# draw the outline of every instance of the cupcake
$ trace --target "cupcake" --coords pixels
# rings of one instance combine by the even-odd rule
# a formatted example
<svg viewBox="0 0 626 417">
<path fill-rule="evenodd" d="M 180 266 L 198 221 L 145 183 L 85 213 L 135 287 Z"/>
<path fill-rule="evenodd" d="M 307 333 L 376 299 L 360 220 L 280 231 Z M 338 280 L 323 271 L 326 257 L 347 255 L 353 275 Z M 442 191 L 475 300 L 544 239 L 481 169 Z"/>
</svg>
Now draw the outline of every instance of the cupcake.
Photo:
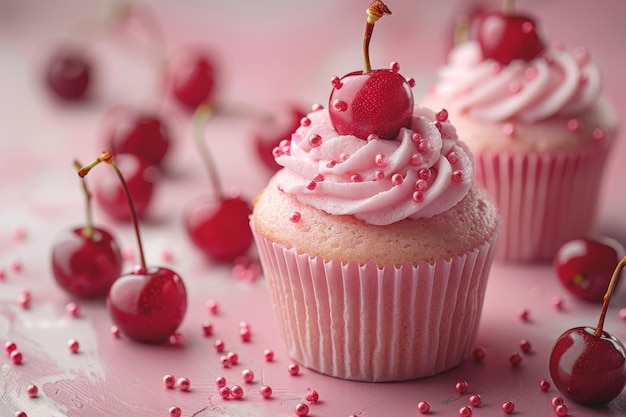
<svg viewBox="0 0 626 417">
<path fill-rule="evenodd" d="M 472 183 L 474 165 L 472 155 L 443 113 L 415 106 L 409 83 L 399 75 L 397 64 L 390 69 L 356 72 L 334 80 L 328 107 L 315 106 L 291 137 L 275 151 L 276 161 L 281 167 L 255 201 L 251 225 L 279 328 L 290 356 L 308 368 L 333 377 L 364 381 L 398 381 L 430 376 L 453 368 L 466 360 L 474 345 L 499 225 L 498 212 L 486 193 Z M 383 106 L 371 105 L 382 102 L 389 103 Z"/>
<path fill-rule="evenodd" d="M 435 108 L 446 108 L 452 121 L 475 156 L 476 164 L 475 182 L 485 187 L 498 206 L 502 219 L 502 229 L 496 253 L 497 258 L 509 261 L 534 261 L 551 260 L 561 245 L 574 238 L 588 235 L 593 232 L 599 192 L 608 154 L 616 137 L 618 121 L 614 108 L 601 91 L 600 72 L 583 48 L 571 49 L 559 44 L 545 44 L 541 30 L 532 18 L 510 12 L 486 14 L 479 25 L 477 39 L 458 44 L 450 53 L 448 62 L 440 69 L 436 83 L 421 104 Z"/>
</svg>

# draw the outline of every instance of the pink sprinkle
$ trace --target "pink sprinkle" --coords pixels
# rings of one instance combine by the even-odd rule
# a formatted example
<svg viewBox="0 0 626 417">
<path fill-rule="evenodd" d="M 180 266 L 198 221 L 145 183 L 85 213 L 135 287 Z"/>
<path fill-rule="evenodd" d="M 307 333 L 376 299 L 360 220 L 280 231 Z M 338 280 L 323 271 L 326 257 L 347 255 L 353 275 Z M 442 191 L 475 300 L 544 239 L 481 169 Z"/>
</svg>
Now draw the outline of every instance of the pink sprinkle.
<svg viewBox="0 0 626 417">
<path fill-rule="evenodd" d="M 269 362 L 273 361 L 274 357 L 274 352 L 270 349 L 265 349 L 263 353 L 264 357 L 267 362 Z"/>
<path fill-rule="evenodd" d="M 74 302 L 70 302 L 66 305 L 65 309 L 68 315 L 72 317 L 76 318 L 80 316 L 80 309 L 78 305 Z"/>
<path fill-rule="evenodd" d="M 468 388 L 468 385 L 466 381 L 462 380 L 460 381 L 458 381 L 455 386 L 455 391 L 462 394 L 467 392 Z"/>
<path fill-rule="evenodd" d="M 343 153 L 342 152 L 339 156 L 339 163 L 347 161 L 349 159 L 350 155 Z"/>
<path fill-rule="evenodd" d="M 541 379 L 539 383 L 539 388 L 540 386 L 541 391 L 546 392 L 550 389 L 550 383 L 549 381 L 545 379 Z"/>
<path fill-rule="evenodd" d="M 311 122 L 311 121 L 308 117 L 304 116 L 300 121 L 300 125 L 304 127 L 306 127 L 310 126 Z"/>
<path fill-rule="evenodd" d="M 409 77 L 405 79 L 407 80 L 406 81 L 410 88 L 411 88 L 415 87 L 416 83 L 414 78 L 410 77 Z"/>
<path fill-rule="evenodd" d="M 224 349 L 225 345 L 223 341 L 219 340 L 217 340 L 214 342 L 214 346 L 217 352 L 220 353 L 224 351 Z"/>
<path fill-rule="evenodd" d="M 116 338 L 119 338 L 120 336 L 120 331 L 118 327 L 114 325 L 113 324 L 110 328 L 110 331 L 112 335 Z"/>
<path fill-rule="evenodd" d="M 309 146 L 310 144 L 311 148 L 315 148 L 319 147 L 322 143 L 322 138 L 320 135 L 314 134 L 309 139 Z"/>
<path fill-rule="evenodd" d="M 415 166 L 419 166 L 423 164 L 423 158 L 421 154 L 413 154 L 411 157 L 411 162 L 410 160 L 411 165 Z"/>
<path fill-rule="evenodd" d="M 518 317 L 523 321 L 529 321 L 530 317 L 530 313 L 528 309 L 524 308 L 520 308 L 518 311 Z"/>
<path fill-rule="evenodd" d="M 297 364 L 293 363 L 288 366 L 288 373 L 293 376 L 295 376 L 299 374 L 299 367 Z"/>
<path fill-rule="evenodd" d="M 379 140 L 380 139 L 378 135 L 374 133 L 370 133 L 367 138 L 367 142 L 371 142 L 375 140 Z"/>
<path fill-rule="evenodd" d="M 357 183 L 362 182 L 363 180 L 362 176 L 359 174 L 355 174 L 351 175 L 351 181 Z"/>
<path fill-rule="evenodd" d="M 322 174 L 318 173 L 314 175 L 313 179 L 314 181 L 320 183 L 318 182 L 323 182 L 325 178 L 324 177 Z"/>
<path fill-rule="evenodd" d="M 225 387 L 227 383 L 226 377 L 220 376 L 216 378 L 216 386 L 219 388 Z"/>
<path fill-rule="evenodd" d="M 4 349 L 8 356 L 9 355 L 13 352 L 13 351 L 17 349 L 17 345 L 14 342 L 10 341 L 6 341 L 4 345 Z"/>
<path fill-rule="evenodd" d="M 422 139 L 422 137 L 420 133 L 416 132 L 414 132 L 411 137 L 412 141 L 419 144 Z"/>
<path fill-rule="evenodd" d="M 396 186 L 397 186 L 402 184 L 404 180 L 403 176 L 400 174 L 393 174 L 391 180 L 392 184 Z"/>
<path fill-rule="evenodd" d="M 505 123 L 503 126 L 502 131 L 504 135 L 508 137 L 512 137 L 515 134 L 516 130 L 515 125 L 512 123 Z"/>
<path fill-rule="evenodd" d="M 230 364 L 235 365 L 238 363 L 239 356 L 238 355 L 236 352 L 228 352 L 226 356 L 230 363 Z"/>
<path fill-rule="evenodd" d="M 321 110 L 324 109 L 324 106 L 319 103 L 314 103 L 312 106 L 312 112 L 316 112 Z"/>
<path fill-rule="evenodd" d="M 224 355 L 220 356 L 220 362 L 223 368 L 230 368 L 232 364 L 230 360 L 227 355 Z"/>
<path fill-rule="evenodd" d="M 172 252 L 168 249 L 163 249 L 161 252 L 161 257 L 162 261 L 166 262 L 170 262 L 173 260 L 173 256 Z"/>
<path fill-rule="evenodd" d="M 168 411 L 170 417 L 181 417 L 182 413 L 182 411 L 179 407 L 173 406 L 175 407 L 170 407 Z"/>
<path fill-rule="evenodd" d="M 21 364 L 23 359 L 23 354 L 16 349 L 12 351 L 11 352 L 9 356 L 10 356 L 10 360 L 11 360 L 13 364 Z"/>
<path fill-rule="evenodd" d="M 472 354 L 473 357 L 475 361 L 479 362 L 483 360 L 486 356 L 486 351 L 485 349 L 481 347 L 476 347 L 478 348 L 475 348 Z"/>
<path fill-rule="evenodd" d="M 231 395 L 231 391 L 229 387 L 224 386 L 224 387 L 219 388 L 219 392 L 220 396 L 224 399 L 228 399 Z"/>
<path fill-rule="evenodd" d="M 522 361 L 522 357 L 519 353 L 515 352 L 510 355 L 509 360 L 510 364 L 514 367 L 516 367 L 520 365 Z"/>
<path fill-rule="evenodd" d="M 187 391 L 190 389 L 191 383 L 189 379 L 185 377 L 181 377 L 177 379 L 176 384 L 178 388 L 182 391 Z"/>
<path fill-rule="evenodd" d="M 555 408 L 560 405 L 564 404 L 564 401 L 562 397 L 557 396 L 552 398 L 551 403 L 553 407 L 554 408 Z"/>
<path fill-rule="evenodd" d="M 27 394 L 30 398 L 33 398 L 37 397 L 38 393 L 38 387 L 35 385 L 29 385 L 26 390 Z"/>
<path fill-rule="evenodd" d="M 16 411 L 14 415 L 14 417 L 28 417 L 26 413 L 23 411 Z"/>
<path fill-rule="evenodd" d="M 163 376 L 162 380 L 163 384 L 166 388 L 171 389 L 175 387 L 176 381 L 175 377 L 172 375 L 168 374 L 168 375 Z"/>
<path fill-rule="evenodd" d="M 555 413 L 557 417 L 563 417 L 567 416 L 568 412 L 568 409 L 566 405 L 565 404 L 561 404 L 556 407 L 555 408 Z"/>
<path fill-rule="evenodd" d="M 213 314 L 217 314 L 219 310 L 219 307 L 217 301 L 211 299 L 207 301 L 206 305 L 208 312 L 212 313 Z"/>
<path fill-rule="evenodd" d="M 30 293 L 24 292 L 23 292 L 18 295 L 17 300 L 17 301 L 21 308 L 25 309 L 29 309 L 31 305 L 31 298 Z"/>
<path fill-rule="evenodd" d="M 456 164 L 458 161 L 460 157 L 459 156 L 456 152 L 452 151 L 447 156 L 448 161 L 452 164 Z"/>
<path fill-rule="evenodd" d="M 390 67 L 391 71 L 396 72 L 396 73 L 400 71 L 400 67 L 399 63 L 394 61 L 395 62 L 391 62 Z"/>
<path fill-rule="evenodd" d="M 419 203 L 423 201 L 424 199 L 424 193 L 421 191 L 416 191 L 412 194 L 412 198 L 414 202 Z"/>
<path fill-rule="evenodd" d="M 208 322 L 205 322 L 202 326 L 203 332 L 205 336 L 211 336 L 213 333 L 213 324 Z"/>
<path fill-rule="evenodd" d="M 273 392 L 272 388 L 270 386 L 264 385 L 262 385 L 259 391 L 261 396 L 266 399 L 271 397 Z"/>
<path fill-rule="evenodd" d="M 603 130 L 600 128 L 595 128 L 592 133 L 592 135 L 593 139 L 598 140 L 598 141 L 604 138 L 605 135 Z"/>
<path fill-rule="evenodd" d="M 185 339 L 183 334 L 181 333 L 175 333 L 169 336 L 169 343 L 176 346 L 179 346 L 183 344 Z"/>
<path fill-rule="evenodd" d="M 558 296 L 554 296 L 551 300 L 552 305 L 558 310 L 563 310 L 564 306 L 564 301 L 562 297 Z"/>
<path fill-rule="evenodd" d="M 418 146 L 418 150 L 420 153 L 424 153 L 428 151 L 430 149 L 430 145 L 428 141 L 429 140 L 423 139 L 421 141 L 420 139 Z"/>
<path fill-rule="evenodd" d="M 470 404 L 474 407 L 480 407 L 482 404 L 482 397 L 478 394 L 473 394 L 475 395 L 470 396 L 469 400 Z"/>
<path fill-rule="evenodd" d="M 332 104 L 333 109 L 338 112 L 344 112 L 347 110 L 348 106 L 346 102 L 342 100 L 336 99 L 335 99 Z"/>
<path fill-rule="evenodd" d="M 457 170 L 452 173 L 452 181 L 456 183 L 460 183 L 462 182 L 464 178 L 463 171 L 459 170 Z"/>
<path fill-rule="evenodd" d="M 383 167 L 387 166 L 387 163 L 383 154 L 377 154 L 375 157 L 375 164 L 379 167 Z"/>
<path fill-rule="evenodd" d="M 19 272 L 22 270 L 23 266 L 21 261 L 17 259 L 14 259 L 10 261 L 10 265 L 9 266 L 11 270 L 15 272 Z"/>
<path fill-rule="evenodd" d="M 307 388 L 307 393 L 305 398 L 307 402 L 311 403 L 309 404 L 314 404 L 318 402 L 319 400 L 319 394 L 317 391 L 310 388 Z"/>
<path fill-rule="evenodd" d="M 253 371 L 249 369 L 244 369 L 242 372 L 242 377 L 243 381 L 247 383 L 251 383 L 254 379 L 254 375 L 255 376 Z"/>
<path fill-rule="evenodd" d="M 473 413 L 471 408 L 469 406 L 465 406 L 461 408 L 460 408 L 458 413 L 459 417 L 472 417 Z"/>
<path fill-rule="evenodd" d="M 332 160 L 328 160 L 326 163 L 326 167 L 330 169 L 334 168 L 337 163 L 336 161 Z"/>
<path fill-rule="evenodd" d="M 305 188 L 311 191 L 315 190 L 317 183 L 316 182 L 312 180 L 308 180 L 305 185 Z"/>
<path fill-rule="evenodd" d="M 251 338 L 251 332 L 249 328 L 241 328 L 239 332 L 241 339 L 244 342 L 250 342 Z"/>
<path fill-rule="evenodd" d="M 292 211 L 289 216 L 289 220 L 293 223 L 298 223 L 301 219 L 301 213 L 298 211 Z"/>
<path fill-rule="evenodd" d="M 428 188 L 428 184 L 426 180 L 419 178 L 421 179 L 417 179 L 414 186 L 416 191 L 423 191 L 427 189 Z"/>
<path fill-rule="evenodd" d="M 524 339 L 523 338 L 520 342 L 520 347 L 524 353 L 528 353 L 532 350 L 532 346 L 530 342 L 528 340 Z"/>
<path fill-rule="evenodd" d="M 429 413 L 431 408 L 430 404 L 426 401 L 421 401 L 420 403 L 419 401 L 417 408 L 419 413 L 421 414 L 425 414 Z"/>
<path fill-rule="evenodd" d="M 500 63 L 496 62 L 494 62 L 492 66 L 492 74 L 498 74 L 500 73 L 502 69 L 502 65 Z"/>
<path fill-rule="evenodd" d="M 142 274 L 146 272 L 143 266 L 138 264 L 134 266 L 133 271 L 134 274 Z"/>
<path fill-rule="evenodd" d="M 67 344 L 68 348 L 69 349 L 71 353 L 77 353 L 79 349 L 79 342 L 74 339 L 70 339 Z"/>
<path fill-rule="evenodd" d="M 340 89 L 343 85 L 343 84 L 338 76 L 335 76 L 331 78 L 331 85 L 336 89 Z"/>
<path fill-rule="evenodd" d="M 579 127 L 579 123 L 578 120 L 574 119 L 570 119 L 567 123 L 567 129 L 572 132 L 573 132 L 577 131 Z"/>
<path fill-rule="evenodd" d="M 502 406 L 502 411 L 506 414 L 511 414 L 514 412 L 515 408 L 514 403 L 510 401 L 505 401 Z"/>
<path fill-rule="evenodd" d="M 233 385 L 230 390 L 231 392 L 231 396 L 235 399 L 239 399 L 243 397 L 244 393 L 244 391 L 242 387 L 238 385 Z"/>
<path fill-rule="evenodd" d="M 447 110 L 445 109 L 440 109 L 436 114 L 436 120 L 439 122 L 445 122 L 447 121 L 449 116 Z"/>
<path fill-rule="evenodd" d="M 427 181 L 431 178 L 432 174 L 429 168 L 425 168 L 420 170 L 419 169 L 418 176 L 419 178 L 424 180 Z"/>
<path fill-rule="evenodd" d="M 295 410 L 295 415 L 299 417 L 305 417 L 307 416 L 309 412 L 309 408 L 306 404 L 302 403 L 300 403 L 296 405 Z"/>
<path fill-rule="evenodd" d="M 522 89 L 522 85 L 518 82 L 514 81 L 509 84 L 508 89 L 511 94 L 518 94 Z"/>
<path fill-rule="evenodd" d="M 380 170 L 376 170 L 374 174 L 374 181 L 381 180 L 385 177 L 385 175 L 384 171 Z"/>
<path fill-rule="evenodd" d="M 534 67 L 529 67 L 524 71 L 524 75 L 527 80 L 532 80 L 536 78 L 538 74 L 538 70 Z"/>
<path fill-rule="evenodd" d="M 434 124 L 437 129 L 440 133 L 442 133 L 443 127 L 441 123 L 442 122 L 436 121 Z"/>
<path fill-rule="evenodd" d="M 583 47 L 579 47 L 574 50 L 574 52 L 575 56 L 578 63 L 581 67 L 587 65 L 589 61 L 590 57 L 589 53 L 587 49 Z"/>
</svg>

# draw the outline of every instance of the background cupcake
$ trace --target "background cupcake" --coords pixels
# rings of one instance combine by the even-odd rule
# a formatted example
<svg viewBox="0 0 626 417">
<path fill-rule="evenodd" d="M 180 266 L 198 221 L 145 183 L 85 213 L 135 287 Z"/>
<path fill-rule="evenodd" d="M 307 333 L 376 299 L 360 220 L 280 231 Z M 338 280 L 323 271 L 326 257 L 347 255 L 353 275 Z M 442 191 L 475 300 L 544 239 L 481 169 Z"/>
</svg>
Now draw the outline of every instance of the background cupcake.
<svg viewBox="0 0 626 417">
<path fill-rule="evenodd" d="M 438 80 L 422 104 L 436 108 L 446 107 L 453 122 L 476 157 L 476 181 L 487 189 L 500 209 L 503 225 L 496 256 L 509 261 L 535 261 L 552 259 L 560 245 L 575 237 L 589 235 L 593 231 L 599 193 L 606 160 L 617 133 L 617 117 L 613 107 L 602 94 L 600 72 L 584 48 L 571 49 L 559 44 L 546 44 L 541 28 L 532 18 L 509 11 L 485 14 L 479 24 L 476 39 L 462 43 L 451 51 L 447 64 L 438 72 Z"/>
</svg>

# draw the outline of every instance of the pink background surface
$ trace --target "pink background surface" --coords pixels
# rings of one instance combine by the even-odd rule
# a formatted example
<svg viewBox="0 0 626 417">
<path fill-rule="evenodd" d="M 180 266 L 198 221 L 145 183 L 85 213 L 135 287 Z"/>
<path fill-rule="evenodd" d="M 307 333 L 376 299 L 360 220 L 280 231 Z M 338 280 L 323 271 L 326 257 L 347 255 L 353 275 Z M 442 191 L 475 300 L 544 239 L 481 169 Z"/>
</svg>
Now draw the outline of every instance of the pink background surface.
<svg viewBox="0 0 626 417">
<path fill-rule="evenodd" d="M 119 37 L 69 36 L 90 43 L 98 66 L 98 99 L 86 106 L 59 106 L 42 89 L 41 74 L 45 59 L 76 23 L 90 16 L 101 16 L 108 8 L 91 2 L 60 0 L 53 2 L 0 0 L 0 267 L 7 275 L 0 282 L 0 342 L 15 340 L 24 355 L 24 363 L 17 367 L 0 354 L 0 415 L 10 415 L 20 408 L 31 416 L 166 416 L 169 406 L 181 406 L 184 416 L 290 416 L 310 386 L 319 392 L 321 402 L 311 407 L 311 416 L 415 416 L 418 401 L 430 401 L 433 415 L 454 417 L 470 396 L 457 394 L 453 387 L 460 378 L 469 381 L 470 392 L 482 395 L 484 406 L 474 410 L 474 416 L 500 416 L 503 401 L 512 399 L 520 416 L 554 415 L 549 401 L 558 391 L 540 392 L 537 383 L 548 376 L 547 360 L 555 337 L 570 327 L 596 324 L 600 307 L 578 301 L 564 292 L 550 265 L 493 265 L 477 342 L 488 351 L 484 363 L 469 362 L 440 376 L 409 382 L 385 384 L 356 383 L 330 378 L 305 369 L 295 378 L 285 372 L 290 361 L 280 341 L 263 279 L 247 282 L 233 276 L 230 266 L 209 262 L 192 247 L 182 228 L 182 209 L 195 197 L 212 191 L 191 139 L 189 117 L 166 100 L 162 107 L 175 134 L 175 146 L 149 219 L 141 225 L 148 264 L 166 264 L 184 276 L 190 295 L 188 314 L 180 329 L 187 338 L 183 346 L 149 346 L 111 337 L 109 316 L 102 302 L 80 302 L 83 316 L 74 320 L 64 313 L 66 302 L 75 301 L 54 284 L 49 267 L 49 248 L 60 230 L 83 222 L 83 201 L 71 160 L 91 160 L 102 150 L 102 117 L 109 107 L 119 104 L 158 106 L 160 77 L 150 52 Z M 189 43 L 200 43 L 213 51 L 221 69 L 220 101 L 265 107 L 284 100 L 325 103 L 330 91 L 329 78 L 360 68 L 365 0 L 300 2 L 281 0 L 237 2 L 193 1 L 157 1 L 150 3 L 163 26 L 168 54 Z M 371 50 L 373 66 L 386 66 L 392 59 L 401 62 L 403 74 L 418 80 L 414 92 L 418 101 L 434 78 L 434 69 L 444 61 L 453 14 L 468 8 L 469 1 L 387 1 L 394 14 L 378 23 Z M 626 85 L 623 81 L 626 3 L 618 0 L 591 2 L 583 0 L 518 1 L 519 9 L 532 9 L 546 24 L 551 38 L 573 46 L 586 46 L 604 74 L 605 90 L 623 116 L 626 112 Z M 239 188 L 251 200 L 269 178 L 250 145 L 252 123 L 214 118 L 205 131 L 226 186 Z M 626 224 L 623 212 L 626 202 L 621 163 L 626 156 L 626 143 L 621 136 L 607 171 L 598 224 L 599 231 L 626 243 Z M 626 415 L 626 392 L 606 407 L 592 410 L 567 400 L 571 416 Z M 612 303 L 605 329 L 626 341 L 626 325 L 616 314 L 626 306 L 626 289 L 622 286 Z M 243 400 L 223 401 L 217 394 L 213 380 L 220 374 L 247 390 Z M 136 249 L 131 227 L 113 222 L 96 208 L 96 221 L 113 229 L 124 248 Z M 240 356 L 240 365 L 224 370 L 212 345 L 218 337 Z M 165 390 L 160 380 L 165 373 L 191 378 L 191 391 Z M 519 340 L 528 339 L 534 347 L 517 369 L 508 365 L 508 356 L 519 349 Z M 240 342 L 237 323 L 247 320 L 254 334 L 250 343 Z M 24 287 L 33 293 L 32 307 L 24 311 L 15 300 Z M 275 389 L 273 398 L 265 401 L 257 394 L 262 381 Z M 241 370 L 251 368 L 257 376 L 252 386 L 241 382 Z M 80 340 L 81 354 L 71 355 L 65 345 L 69 338 Z M 209 298 L 219 301 L 221 312 L 214 317 L 204 307 Z M 208 319 L 215 325 L 215 336 L 203 337 L 200 325 Z M 24 391 L 29 384 L 39 385 L 40 397 L 31 400 Z M 276 350 L 276 361 L 267 364 L 261 355 L 266 347 Z M 566 303 L 562 312 L 552 307 L 552 296 L 561 296 Z M 531 320 L 525 323 L 517 317 L 519 308 L 528 308 Z M 14 238 L 14 228 L 26 229 L 26 239 Z M 160 259 L 164 249 L 174 253 L 171 263 Z M 20 273 L 10 269 L 14 259 L 23 263 Z"/>
</svg>

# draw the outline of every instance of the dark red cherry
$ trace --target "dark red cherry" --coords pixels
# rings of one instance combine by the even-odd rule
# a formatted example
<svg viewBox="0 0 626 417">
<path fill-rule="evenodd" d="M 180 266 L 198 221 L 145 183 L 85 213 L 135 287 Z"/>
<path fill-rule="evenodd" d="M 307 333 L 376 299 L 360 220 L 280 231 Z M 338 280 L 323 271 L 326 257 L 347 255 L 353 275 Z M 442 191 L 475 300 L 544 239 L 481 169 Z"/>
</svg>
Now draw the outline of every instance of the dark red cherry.
<svg viewBox="0 0 626 417">
<path fill-rule="evenodd" d="M 54 54 L 48 63 L 45 69 L 45 82 L 50 91 L 57 97 L 63 100 L 70 101 L 76 101 L 86 98 L 92 76 L 92 67 L 90 60 L 84 52 L 76 49 L 61 49 Z"/>
<path fill-rule="evenodd" d="M 195 110 L 201 103 L 210 103 L 214 93 L 215 81 L 215 68 L 208 54 L 195 50 L 189 50 L 174 55 L 170 64 L 168 79 L 171 93 L 176 100 L 182 105 L 191 110 Z"/>
<path fill-rule="evenodd" d="M 493 59 L 504 65 L 508 64 L 512 61 L 518 59 L 529 61 L 541 55 L 545 49 L 545 43 L 540 29 L 532 18 L 518 14 L 508 14 L 500 12 L 487 13 L 483 18 L 478 30 L 478 39 L 484 59 Z"/>
<path fill-rule="evenodd" d="M 267 120 L 260 121 L 256 125 L 253 134 L 253 142 L 258 156 L 260 160 L 266 167 L 272 171 L 277 171 L 281 166 L 276 163 L 273 153 L 274 148 L 283 140 L 290 139 L 291 135 L 300 125 L 302 118 L 306 116 L 306 112 L 294 105 L 287 104 L 280 105 L 271 113 L 271 117 Z"/>
<path fill-rule="evenodd" d="M 625 252 L 623 246 L 618 242 L 612 239 L 606 238 L 595 240 L 581 238 L 567 242 L 559 249 L 554 259 L 554 264 L 558 277 L 567 290 L 581 299 L 594 302 L 602 302 L 611 278 L 614 268 Z"/>
<path fill-rule="evenodd" d="M 157 178 L 157 172 L 155 168 L 150 166 L 145 162 L 131 154 L 121 154 L 116 157 L 116 161 L 127 182 L 129 190 L 133 200 L 138 217 L 143 217 L 147 211 L 151 203 Z M 102 209 L 114 219 L 127 221 L 131 219 L 131 213 L 129 209 L 124 190 L 116 174 L 113 170 L 104 170 L 97 181 L 94 194 L 97 202 Z"/>
<path fill-rule="evenodd" d="M 594 328 L 586 327 L 576 327 L 565 332 L 557 339 L 550 357 L 549 365 L 550 373 L 556 387 L 564 394 L 576 402 L 592 405 L 597 404 L 606 404 L 618 396 L 626 384 L 626 350 L 621 341 L 608 333 L 603 331 L 600 336 L 596 335 Z"/>
<path fill-rule="evenodd" d="M 150 165 L 159 165 L 167 154 L 171 141 L 167 127 L 160 117 L 154 114 L 144 113 L 130 109 L 118 109 L 109 113 L 106 120 L 106 124 L 108 128 L 107 137 L 108 145 L 114 154 L 133 154 L 146 162 Z"/>
<path fill-rule="evenodd" d="M 94 227 L 91 237 L 87 236 L 87 230 L 83 227 L 78 227 L 62 232 L 57 238 L 52 246 L 51 259 L 52 273 L 58 284 L 69 293 L 81 298 L 89 298 L 104 297 L 113 283 L 120 275 L 122 266 L 122 257 L 119 247 L 111 234 L 104 229 Z"/>
<path fill-rule="evenodd" d="M 187 307 L 187 298 L 185 286 L 180 276 L 172 270 L 162 267 L 152 267 L 144 271 L 123 275 L 111 287 L 107 300 L 107 304 L 112 320 L 124 335 L 136 341 L 147 343 L 156 343 L 165 342 L 177 330 L 185 315 Z"/>
<path fill-rule="evenodd" d="M 252 244 L 253 239 L 249 224 L 249 217 L 253 211 L 250 204 L 239 197 L 223 197 L 218 199 L 211 197 L 207 197 L 190 205 L 185 215 L 185 226 L 188 234 L 194 245 L 210 258 L 217 261 L 232 261 L 246 253 Z"/>
</svg>

